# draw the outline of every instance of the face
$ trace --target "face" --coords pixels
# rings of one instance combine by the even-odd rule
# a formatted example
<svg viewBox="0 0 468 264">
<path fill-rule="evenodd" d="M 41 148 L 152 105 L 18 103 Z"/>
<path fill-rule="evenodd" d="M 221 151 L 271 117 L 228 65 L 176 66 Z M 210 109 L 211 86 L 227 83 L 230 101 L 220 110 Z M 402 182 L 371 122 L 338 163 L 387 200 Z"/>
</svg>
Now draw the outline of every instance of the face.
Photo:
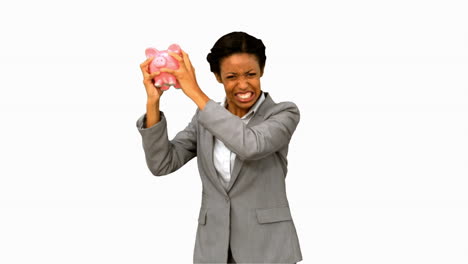
<svg viewBox="0 0 468 264">
<path fill-rule="evenodd" d="M 218 81 L 223 84 L 225 89 L 228 107 L 226 108 L 232 113 L 240 117 L 246 114 L 255 103 L 259 97 L 261 92 L 260 79 L 262 75 L 262 70 L 259 65 L 257 57 L 255 55 L 246 53 L 237 53 L 223 59 L 220 64 L 220 74 L 215 74 Z"/>
</svg>

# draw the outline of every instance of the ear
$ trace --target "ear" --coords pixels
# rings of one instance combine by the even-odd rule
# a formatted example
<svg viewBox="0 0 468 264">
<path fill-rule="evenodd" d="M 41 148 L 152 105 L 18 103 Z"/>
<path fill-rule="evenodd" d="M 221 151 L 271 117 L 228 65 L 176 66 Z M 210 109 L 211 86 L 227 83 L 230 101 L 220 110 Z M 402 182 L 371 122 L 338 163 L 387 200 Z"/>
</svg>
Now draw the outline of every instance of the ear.
<svg viewBox="0 0 468 264">
<path fill-rule="evenodd" d="M 159 52 L 157 49 L 153 48 L 148 48 L 145 50 L 145 54 L 147 58 L 156 56 Z"/>
<path fill-rule="evenodd" d="M 181 50 L 180 46 L 176 44 L 173 44 L 169 46 L 168 51 L 176 53 L 181 54 Z"/>
<path fill-rule="evenodd" d="M 214 74 L 216 78 L 219 83 L 222 83 L 222 80 L 220 75 L 216 73 L 214 73 Z"/>
</svg>

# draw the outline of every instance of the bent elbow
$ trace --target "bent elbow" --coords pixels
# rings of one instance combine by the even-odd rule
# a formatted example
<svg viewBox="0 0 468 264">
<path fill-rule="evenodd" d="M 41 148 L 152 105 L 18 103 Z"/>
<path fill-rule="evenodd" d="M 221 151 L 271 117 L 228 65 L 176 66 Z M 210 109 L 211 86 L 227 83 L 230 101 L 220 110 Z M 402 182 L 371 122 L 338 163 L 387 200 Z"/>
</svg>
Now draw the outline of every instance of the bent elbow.
<svg viewBox="0 0 468 264">
<path fill-rule="evenodd" d="M 164 176 L 170 174 L 172 171 L 168 169 L 168 167 L 167 166 L 163 166 L 163 164 L 159 163 L 157 164 L 148 162 L 148 168 L 152 174 L 153 175 L 158 177 L 160 176 Z"/>
<path fill-rule="evenodd" d="M 152 169 L 150 169 L 150 171 L 154 177 L 155 176 L 158 177 L 166 175 L 166 174 L 160 172 L 160 171 Z"/>
<path fill-rule="evenodd" d="M 173 171 L 165 171 L 150 169 L 150 171 L 154 177 L 155 176 L 158 177 L 165 176 L 171 173 Z"/>
</svg>

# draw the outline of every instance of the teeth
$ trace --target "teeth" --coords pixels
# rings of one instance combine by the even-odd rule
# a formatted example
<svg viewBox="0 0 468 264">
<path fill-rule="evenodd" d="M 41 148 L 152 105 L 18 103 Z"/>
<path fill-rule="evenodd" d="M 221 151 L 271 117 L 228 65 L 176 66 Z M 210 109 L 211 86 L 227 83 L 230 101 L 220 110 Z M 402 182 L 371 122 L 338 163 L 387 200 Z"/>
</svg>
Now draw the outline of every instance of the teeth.
<svg viewBox="0 0 468 264">
<path fill-rule="evenodd" d="M 252 94 L 251 92 L 247 92 L 249 93 L 242 94 L 238 94 L 238 98 L 239 97 L 243 99 L 246 99 L 250 97 Z"/>
</svg>

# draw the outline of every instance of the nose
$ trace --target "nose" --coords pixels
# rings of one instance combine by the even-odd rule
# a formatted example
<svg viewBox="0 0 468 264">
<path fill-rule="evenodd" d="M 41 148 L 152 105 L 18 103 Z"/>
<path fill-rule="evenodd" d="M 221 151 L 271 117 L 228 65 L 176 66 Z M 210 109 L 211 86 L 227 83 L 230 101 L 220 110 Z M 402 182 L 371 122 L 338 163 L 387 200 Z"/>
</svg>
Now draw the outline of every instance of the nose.
<svg viewBox="0 0 468 264">
<path fill-rule="evenodd" d="M 249 85 L 248 80 L 247 78 L 243 77 L 244 78 L 239 78 L 237 86 L 239 87 L 237 88 L 243 89 L 247 89 Z"/>
<path fill-rule="evenodd" d="M 166 66 L 165 65 L 166 63 L 166 59 L 162 57 L 158 57 L 154 62 L 155 66 L 160 67 Z"/>
</svg>

